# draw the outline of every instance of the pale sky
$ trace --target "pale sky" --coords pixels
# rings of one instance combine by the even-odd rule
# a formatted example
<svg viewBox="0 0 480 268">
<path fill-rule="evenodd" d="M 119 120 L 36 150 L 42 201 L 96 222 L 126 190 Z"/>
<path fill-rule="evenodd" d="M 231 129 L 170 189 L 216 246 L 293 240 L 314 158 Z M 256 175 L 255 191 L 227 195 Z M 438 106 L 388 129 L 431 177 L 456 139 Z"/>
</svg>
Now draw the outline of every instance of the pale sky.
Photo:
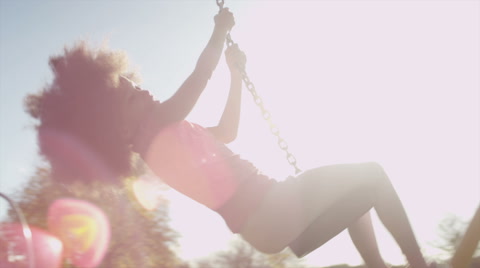
<svg viewBox="0 0 480 268">
<path fill-rule="evenodd" d="M 469 220 L 480 201 L 479 89 L 480 85 L 480 1 L 250 1 L 226 0 L 226 4 L 236 15 L 236 25 L 231 34 L 248 56 L 247 70 L 303 169 L 330 164 L 369 161 L 376 161 L 383 165 L 403 201 L 422 248 L 427 255 L 436 254 L 431 245 L 438 237 L 436 230 L 438 223 L 450 213 Z M 126 50 L 143 77 L 143 87 L 149 89 L 156 98 L 163 100 L 170 96 L 192 69 L 212 30 L 213 16 L 218 10 L 214 0 L 182 1 L 17 1 L 1 0 L 0 5 L 0 191 L 10 195 L 27 180 L 39 162 L 32 122 L 23 111 L 22 100 L 25 95 L 40 88 L 51 76 L 47 62 L 49 56 L 60 52 L 63 47 L 85 37 L 97 45 L 107 38 L 112 48 Z M 181 233 L 182 256 L 186 258 L 200 258 L 216 251 L 226 249 L 231 235 L 220 217 L 199 205 L 170 191 L 172 227 Z M 293 173 L 270 135 L 249 95 L 245 90 L 240 136 L 230 147 L 252 162 L 266 173 L 280 181 Z M 226 65 L 223 60 L 189 120 L 206 125 L 214 124 L 220 115 L 228 88 Z M 316 265 L 328 265 L 341 263 L 358 264 L 361 260 L 346 236 L 342 234 L 305 258 L 307 262 Z M 398 249 L 380 224 L 375 219 L 381 250 L 388 262 L 401 263 L 403 259 Z M 0 211 L 5 211 L 6 203 L 0 202 Z"/>
</svg>

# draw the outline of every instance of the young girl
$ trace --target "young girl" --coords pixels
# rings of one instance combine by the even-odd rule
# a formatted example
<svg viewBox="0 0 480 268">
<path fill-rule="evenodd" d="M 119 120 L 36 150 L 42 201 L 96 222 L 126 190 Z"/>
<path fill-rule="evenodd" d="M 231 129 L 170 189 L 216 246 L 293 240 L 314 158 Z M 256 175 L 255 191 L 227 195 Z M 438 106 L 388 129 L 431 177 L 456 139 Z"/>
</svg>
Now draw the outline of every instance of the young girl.
<svg viewBox="0 0 480 268">
<path fill-rule="evenodd" d="M 263 174 L 253 165 L 224 146 L 236 138 L 239 122 L 242 79 L 236 64 L 245 65 L 246 57 L 236 44 L 228 48 L 225 53 L 231 76 L 231 83 L 227 103 L 218 125 L 206 128 L 184 120 L 205 88 L 221 56 L 226 35 L 234 25 L 234 17 L 226 8 L 214 17 L 215 25 L 210 40 L 200 56 L 194 70 L 177 91 L 165 102 L 155 101 L 149 93 L 136 86 L 134 74 L 128 73 L 126 56 L 118 51 L 92 50 L 82 43 L 66 50 L 62 55 L 51 58 L 50 63 L 55 79 L 40 93 L 27 97 L 26 105 L 29 113 L 39 120 L 38 135 L 41 153 L 51 162 L 53 178 L 63 183 L 78 180 L 93 180 L 97 179 L 117 181 L 131 173 L 130 159 L 132 152 L 138 153 L 151 170 L 173 188 L 219 213 L 233 232 L 239 234 L 260 251 L 274 253 L 293 245 L 306 232 L 313 234 L 314 244 L 320 245 L 347 227 L 355 245 L 369 267 L 386 267 L 377 247 L 369 212 L 374 207 L 380 219 L 396 240 L 412 267 L 419 268 L 427 267 L 401 203 L 382 167 L 375 163 L 335 165 L 308 170 L 297 177 L 278 182 Z"/>
</svg>

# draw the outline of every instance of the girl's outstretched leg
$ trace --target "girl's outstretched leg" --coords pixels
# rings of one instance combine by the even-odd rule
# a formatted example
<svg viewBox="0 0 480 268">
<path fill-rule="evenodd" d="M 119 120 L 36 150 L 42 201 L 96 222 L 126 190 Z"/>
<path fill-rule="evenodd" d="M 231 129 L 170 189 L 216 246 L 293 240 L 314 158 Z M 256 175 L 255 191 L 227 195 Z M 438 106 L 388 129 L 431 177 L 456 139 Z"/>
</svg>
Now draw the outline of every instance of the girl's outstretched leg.
<svg viewBox="0 0 480 268">
<path fill-rule="evenodd" d="M 367 267 L 376 268 L 386 268 L 388 267 L 385 263 L 380 254 L 375 235 L 371 219 L 370 212 L 367 213 L 350 226 L 348 229 L 350 236 L 355 246 L 362 257 Z"/>
<path fill-rule="evenodd" d="M 319 235 L 319 246 L 338 234 L 343 229 L 350 227 L 370 209 L 375 208 L 380 219 L 398 243 L 402 251 L 413 268 L 427 268 L 404 209 L 395 191 L 382 167 L 375 163 L 363 163 L 326 166 L 306 171 L 299 176 L 279 183 L 269 192 L 262 204 L 250 217 L 241 234 L 249 242 L 258 249 L 266 253 L 275 253 L 288 246 L 303 234 L 308 229 Z M 354 204 L 345 210 L 345 204 Z"/>
<path fill-rule="evenodd" d="M 374 164 L 372 168 L 378 170 L 380 175 L 374 179 L 373 185 L 375 188 L 375 195 L 376 195 L 374 207 L 381 221 L 397 242 L 408 261 L 414 268 L 423 268 L 428 267 L 422 254 L 415 237 L 414 233 L 403 206 L 393 186 L 380 165 Z"/>
</svg>

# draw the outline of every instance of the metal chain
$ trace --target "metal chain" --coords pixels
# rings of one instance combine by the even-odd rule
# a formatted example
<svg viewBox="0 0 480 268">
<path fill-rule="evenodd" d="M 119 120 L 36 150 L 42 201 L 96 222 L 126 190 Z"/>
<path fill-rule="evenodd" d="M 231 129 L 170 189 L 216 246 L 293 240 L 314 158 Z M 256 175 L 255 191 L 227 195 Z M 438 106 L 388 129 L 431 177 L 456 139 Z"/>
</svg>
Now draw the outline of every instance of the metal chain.
<svg viewBox="0 0 480 268">
<path fill-rule="evenodd" d="M 241 73 L 243 81 L 248 90 L 251 94 L 253 98 L 255 103 L 260 110 L 263 118 L 269 126 L 270 130 L 273 135 L 277 137 L 277 143 L 280 149 L 286 153 L 286 159 L 289 164 L 295 169 L 295 174 L 299 174 L 302 170 L 297 166 L 297 161 L 295 157 L 289 150 L 288 145 L 285 139 L 281 137 L 280 132 L 278 127 L 273 123 L 271 113 L 264 107 L 264 103 L 262 99 L 258 94 L 256 90 L 255 86 L 246 73 L 245 66 L 237 66 Z M 234 44 L 229 32 L 226 37 L 226 42 L 228 48 Z M 215 0 L 220 10 L 224 9 L 224 0 Z"/>
</svg>

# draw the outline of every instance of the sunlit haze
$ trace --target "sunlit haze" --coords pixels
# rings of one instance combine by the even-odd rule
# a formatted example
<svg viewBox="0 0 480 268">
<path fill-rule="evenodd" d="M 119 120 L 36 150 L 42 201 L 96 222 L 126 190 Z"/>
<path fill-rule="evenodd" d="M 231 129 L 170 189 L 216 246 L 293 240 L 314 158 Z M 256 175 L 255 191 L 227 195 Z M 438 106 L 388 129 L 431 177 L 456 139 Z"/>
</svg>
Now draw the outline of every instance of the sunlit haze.
<svg viewBox="0 0 480 268">
<path fill-rule="evenodd" d="M 438 239 L 437 226 L 447 215 L 456 215 L 468 221 L 480 203 L 479 87 L 480 83 L 480 1 L 245 1 L 225 0 L 226 4 L 235 15 L 236 23 L 231 35 L 247 55 L 247 71 L 302 169 L 332 164 L 371 161 L 379 162 L 389 175 L 403 202 L 421 246 L 427 257 L 438 253 L 432 245 Z M 69 45 L 80 39 L 89 39 L 96 45 L 107 39 L 110 47 L 126 50 L 143 77 L 142 87 L 150 90 L 157 100 L 166 100 L 191 71 L 213 28 L 213 16 L 219 11 L 214 1 L 68 1 L 48 1 L 38 2 L 0 0 L 0 191 L 10 195 L 20 189 L 40 162 L 32 122 L 23 111 L 22 100 L 27 93 L 37 90 L 51 78 L 47 62 L 49 56 L 60 53 L 64 45 Z M 203 258 L 227 247 L 232 235 L 219 215 L 171 190 L 161 190 L 170 200 L 171 226 L 180 233 L 179 250 L 185 259 Z M 294 174 L 247 91 L 245 89 L 239 137 L 229 148 L 255 164 L 265 173 L 280 181 Z M 222 59 L 206 90 L 188 120 L 210 127 L 218 122 L 228 91 L 229 76 L 226 62 Z M 362 262 L 347 235 L 343 233 L 306 257 L 306 262 L 313 265 L 358 264 Z M 378 220 L 374 218 L 380 248 L 388 263 L 405 263 L 399 249 Z M 0 203 L 0 217 L 4 215 L 8 204 Z"/>
</svg>

